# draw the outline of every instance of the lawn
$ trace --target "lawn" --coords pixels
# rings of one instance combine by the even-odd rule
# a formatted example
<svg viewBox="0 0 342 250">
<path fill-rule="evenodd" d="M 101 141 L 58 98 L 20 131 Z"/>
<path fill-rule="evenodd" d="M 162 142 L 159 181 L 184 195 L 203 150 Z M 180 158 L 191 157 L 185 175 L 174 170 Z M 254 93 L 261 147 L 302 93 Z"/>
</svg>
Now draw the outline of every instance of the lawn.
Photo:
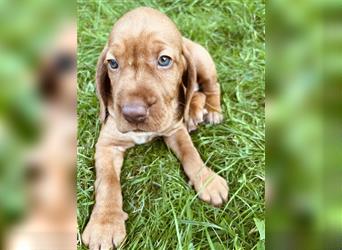
<svg viewBox="0 0 342 250">
<path fill-rule="evenodd" d="M 198 42 L 207 48 L 213 57 L 217 67 L 222 93 L 222 106 L 224 114 L 224 122 L 218 126 L 204 125 L 191 135 L 194 143 L 206 164 L 228 180 L 230 188 L 229 202 L 220 208 L 213 207 L 196 198 L 196 194 L 192 188 L 188 186 L 186 177 L 177 159 L 161 140 L 131 148 L 126 155 L 121 176 L 121 180 L 124 199 L 124 210 L 130 215 L 127 224 L 127 237 L 121 249 L 264 249 L 264 222 L 265 206 L 264 202 L 265 164 L 265 117 L 264 113 L 265 99 L 265 77 L 264 73 L 265 61 L 265 5 L 263 0 L 249 1 L 151 1 L 78 1 L 78 156 L 77 187 L 79 244 L 77 249 L 86 249 L 80 242 L 80 236 L 89 218 L 94 201 L 94 150 L 100 128 L 98 103 L 95 93 L 95 65 L 113 24 L 122 14 L 135 7 L 144 5 L 156 8 L 167 14 L 177 25 L 184 36 Z"/>
</svg>

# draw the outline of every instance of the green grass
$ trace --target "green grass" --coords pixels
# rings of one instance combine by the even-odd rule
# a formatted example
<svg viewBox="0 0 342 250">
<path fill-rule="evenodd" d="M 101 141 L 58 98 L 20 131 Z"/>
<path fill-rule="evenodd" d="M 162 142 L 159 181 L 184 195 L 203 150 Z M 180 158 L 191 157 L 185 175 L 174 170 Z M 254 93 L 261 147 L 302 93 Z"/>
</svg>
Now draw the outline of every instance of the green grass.
<svg viewBox="0 0 342 250">
<path fill-rule="evenodd" d="M 127 238 L 122 248 L 129 249 L 264 249 L 264 166 L 265 162 L 264 149 L 265 145 L 264 130 L 264 97 L 265 35 L 264 31 L 265 11 L 263 1 L 152 1 L 78 1 L 78 8 L 78 142 L 78 169 L 77 180 L 78 226 L 79 237 L 89 218 L 94 201 L 94 148 L 100 128 L 98 117 L 98 103 L 95 93 L 94 75 L 97 58 L 106 41 L 112 25 L 123 13 L 137 6 L 150 6 L 161 10 L 174 20 L 183 34 L 205 46 L 213 57 L 217 67 L 222 93 L 222 103 L 225 119 L 222 124 L 214 126 L 204 125 L 192 135 L 193 142 L 206 164 L 230 182 L 230 201 L 221 208 L 215 208 L 198 199 L 193 189 L 187 185 L 187 180 L 177 159 L 161 140 L 135 147 L 126 153 L 122 174 L 122 187 L 124 199 L 124 210 L 130 215 L 127 224 Z M 79 249 L 85 249 L 79 241 Z"/>
</svg>

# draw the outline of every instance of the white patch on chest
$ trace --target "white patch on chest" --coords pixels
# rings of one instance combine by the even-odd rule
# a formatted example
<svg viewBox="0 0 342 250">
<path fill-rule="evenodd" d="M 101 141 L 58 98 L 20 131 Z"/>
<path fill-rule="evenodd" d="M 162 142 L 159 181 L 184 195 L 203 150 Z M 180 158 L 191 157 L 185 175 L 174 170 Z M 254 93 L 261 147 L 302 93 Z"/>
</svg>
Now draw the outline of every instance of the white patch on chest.
<svg viewBox="0 0 342 250">
<path fill-rule="evenodd" d="M 150 141 L 157 136 L 159 136 L 154 132 L 128 132 L 124 134 L 124 135 L 133 141 L 137 144 L 143 144 Z"/>
</svg>

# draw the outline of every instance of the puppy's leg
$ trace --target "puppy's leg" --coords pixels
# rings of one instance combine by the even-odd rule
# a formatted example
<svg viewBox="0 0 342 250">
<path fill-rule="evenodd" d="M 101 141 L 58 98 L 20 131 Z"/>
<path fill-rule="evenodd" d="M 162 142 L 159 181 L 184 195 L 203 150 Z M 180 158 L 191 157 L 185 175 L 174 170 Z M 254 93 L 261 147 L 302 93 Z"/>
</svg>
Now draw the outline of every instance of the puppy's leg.
<svg viewBox="0 0 342 250">
<path fill-rule="evenodd" d="M 220 90 L 219 85 L 217 82 L 216 72 L 213 72 L 213 75 L 208 77 L 202 78 L 201 84 L 203 89 L 203 92 L 206 96 L 206 100 L 205 107 L 208 112 L 205 118 L 205 121 L 212 124 L 217 124 L 223 121 L 223 117 L 221 113 L 220 100 Z"/>
<path fill-rule="evenodd" d="M 122 210 L 122 197 L 120 183 L 120 172 L 123 160 L 124 153 L 116 149 L 112 145 L 101 143 L 101 137 L 96 146 L 95 162 L 96 172 L 95 193 L 96 191 L 96 203 L 94 207 L 89 221 L 83 233 L 82 237 L 84 244 L 88 245 L 91 250 L 95 249 L 99 249 L 103 250 L 107 249 L 111 249 L 113 245 L 118 246 L 122 242 L 126 235 L 125 225 L 125 221 L 128 217 L 126 213 Z"/>
<path fill-rule="evenodd" d="M 190 103 L 189 116 L 189 120 L 187 124 L 187 128 L 189 132 L 196 130 L 198 125 L 203 122 L 204 117 L 205 113 L 204 111 L 206 97 L 204 93 L 200 92 L 195 92 L 192 98 Z"/>
<path fill-rule="evenodd" d="M 228 195 L 228 186 L 226 181 L 221 177 L 205 166 L 193 144 L 189 135 L 185 127 L 183 127 L 169 137 L 164 137 L 166 144 L 171 148 L 182 163 L 184 170 L 190 181 L 190 183 L 194 185 L 195 190 L 199 193 L 199 197 L 203 200 L 213 205 L 218 206 L 227 201 Z"/>
<path fill-rule="evenodd" d="M 183 42 L 184 44 L 190 52 L 195 63 L 196 67 L 197 76 L 197 80 L 199 85 L 206 97 L 206 101 L 205 106 L 208 112 L 205 117 L 205 121 L 209 123 L 214 124 L 220 123 L 224 119 L 221 113 L 220 100 L 220 89 L 219 85 L 217 81 L 217 74 L 215 64 L 212 58 L 207 50 L 203 46 L 188 39 L 183 38 Z"/>
</svg>

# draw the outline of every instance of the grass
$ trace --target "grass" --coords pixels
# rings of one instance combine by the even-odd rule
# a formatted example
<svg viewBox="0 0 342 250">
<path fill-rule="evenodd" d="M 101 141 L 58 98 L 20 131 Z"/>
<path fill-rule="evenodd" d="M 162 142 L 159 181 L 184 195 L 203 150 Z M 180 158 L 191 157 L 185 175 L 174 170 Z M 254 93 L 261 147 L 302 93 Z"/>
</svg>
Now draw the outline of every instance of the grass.
<svg viewBox="0 0 342 250">
<path fill-rule="evenodd" d="M 222 124 L 214 126 L 204 125 L 192 135 L 193 141 L 206 164 L 230 182 L 230 201 L 221 208 L 215 208 L 198 199 L 193 189 L 187 185 L 187 180 L 177 159 L 161 140 L 135 147 L 126 154 L 122 174 L 122 187 L 124 199 L 124 209 L 130 216 L 126 224 L 128 236 L 121 249 L 264 249 L 264 184 L 265 180 L 264 167 L 265 162 L 264 113 L 265 97 L 264 93 L 265 39 L 264 25 L 265 17 L 264 1 L 150 1 L 78 1 L 78 8 L 78 142 L 78 168 L 77 179 L 78 223 L 79 237 L 89 218 L 94 201 L 94 148 L 100 128 L 98 117 L 98 103 L 95 93 L 94 75 L 97 58 L 107 39 L 108 34 L 113 24 L 123 13 L 137 6 L 151 6 L 164 12 L 176 23 L 183 35 L 197 41 L 208 49 L 216 62 L 222 93 L 222 103 L 225 119 Z M 79 241 L 78 249 L 86 249 Z"/>
</svg>

